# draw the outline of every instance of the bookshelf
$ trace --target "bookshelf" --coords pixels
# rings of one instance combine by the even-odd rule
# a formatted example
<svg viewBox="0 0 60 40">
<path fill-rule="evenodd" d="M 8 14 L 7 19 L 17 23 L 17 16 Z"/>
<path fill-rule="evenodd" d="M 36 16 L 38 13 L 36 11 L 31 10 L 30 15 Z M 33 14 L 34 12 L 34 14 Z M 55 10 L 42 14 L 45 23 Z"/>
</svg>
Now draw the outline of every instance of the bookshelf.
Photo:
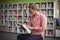
<svg viewBox="0 0 60 40">
<path fill-rule="evenodd" d="M 0 27 L 1 25 L 0 30 L 1 31 L 13 32 L 18 33 L 29 33 L 27 31 L 18 25 L 18 23 L 21 24 L 26 24 L 26 27 L 28 25 L 31 14 L 30 15 L 29 8 L 28 7 L 30 3 L 23 3 L 19 4 L 8 4 L 2 5 L 1 3 L 0 8 Z M 54 36 L 54 2 L 42 2 L 38 3 L 33 3 L 37 6 L 37 10 L 42 13 L 47 17 L 47 25 L 48 23 L 47 28 L 45 32 L 45 36 Z"/>
</svg>

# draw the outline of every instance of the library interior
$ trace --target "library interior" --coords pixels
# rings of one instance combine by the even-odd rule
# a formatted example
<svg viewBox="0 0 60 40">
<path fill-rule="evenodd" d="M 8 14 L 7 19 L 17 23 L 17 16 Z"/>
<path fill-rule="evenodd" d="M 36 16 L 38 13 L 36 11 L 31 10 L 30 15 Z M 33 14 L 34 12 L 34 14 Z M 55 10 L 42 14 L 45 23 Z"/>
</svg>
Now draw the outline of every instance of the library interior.
<svg viewBox="0 0 60 40">
<path fill-rule="evenodd" d="M 27 27 L 30 20 L 31 15 L 28 7 L 30 3 L 31 5 L 31 3 L 35 4 L 35 5 L 37 8 L 38 12 L 39 12 L 46 16 L 47 18 L 47 27 L 45 31 L 44 40 L 60 40 L 60 0 L 4 0 L 6 1 L 1 0 L 0 3 L 0 33 L 1 37 L 0 35 L 0 40 L 17 40 L 17 36 L 21 35 L 22 37 L 29 36 L 29 33 L 26 31 L 28 30 L 26 30 L 18 24 L 25 24 L 26 26 Z"/>
</svg>

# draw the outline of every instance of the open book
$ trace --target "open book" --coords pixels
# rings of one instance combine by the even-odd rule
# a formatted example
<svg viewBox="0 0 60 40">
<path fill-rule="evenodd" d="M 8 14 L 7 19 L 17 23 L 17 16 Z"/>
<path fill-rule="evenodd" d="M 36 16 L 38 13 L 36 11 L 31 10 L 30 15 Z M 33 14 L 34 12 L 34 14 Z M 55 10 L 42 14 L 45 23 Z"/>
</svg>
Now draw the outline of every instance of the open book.
<svg viewBox="0 0 60 40">
<path fill-rule="evenodd" d="M 29 30 L 28 27 L 27 28 L 25 24 L 18 24 L 25 29 L 28 33 L 32 33 L 31 32 L 30 28 Z"/>
</svg>

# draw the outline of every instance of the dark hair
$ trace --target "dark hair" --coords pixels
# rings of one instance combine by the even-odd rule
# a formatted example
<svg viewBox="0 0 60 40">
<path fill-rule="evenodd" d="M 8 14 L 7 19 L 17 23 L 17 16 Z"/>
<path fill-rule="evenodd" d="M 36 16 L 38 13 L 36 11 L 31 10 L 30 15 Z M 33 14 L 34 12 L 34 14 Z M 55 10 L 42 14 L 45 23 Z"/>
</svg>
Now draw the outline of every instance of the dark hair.
<svg viewBox="0 0 60 40">
<path fill-rule="evenodd" d="M 31 3 L 30 5 L 29 3 L 29 8 L 32 8 L 34 11 L 34 9 L 37 10 L 37 8 L 35 4 Z"/>
</svg>

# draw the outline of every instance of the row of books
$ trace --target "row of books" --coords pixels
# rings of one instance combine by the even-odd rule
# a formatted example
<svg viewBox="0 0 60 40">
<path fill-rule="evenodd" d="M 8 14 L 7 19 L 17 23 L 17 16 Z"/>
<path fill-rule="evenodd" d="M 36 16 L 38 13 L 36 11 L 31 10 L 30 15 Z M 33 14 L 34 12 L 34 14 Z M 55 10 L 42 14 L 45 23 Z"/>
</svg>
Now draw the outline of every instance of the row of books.
<svg viewBox="0 0 60 40">
<path fill-rule="evenodd" d="M 15 16 L 22 16 L 22 12 L 23 14 L 23 16 L 28 16 L 26 15 L 31 16 L 30 12 L 27 10 L 23 10 L 23 13 L 22 10 L 18 10 L 18 12 L 17 14 L 17 10 L 9 10 L 9 14 L 6 13 L 8 13 L 6 9 L 4 12 L 4 14 L 2 10 L 1 13 L 0 11 L 1 15 L 3 14 L 3 16 L 8 16 L 8 15 L 12 16 L 10 15 Z M 46 16 L 49 15 L 47 16 L 52 16 L 53 14 L 53 10 L 52 9 L 48 9 L 48 11 L 47 11 L 44 9 L 42 9 L 41 12 L 42 13 L 46 15 Z"/>
<path fill-rule="evenodd" d="M 7 21 L 22 21 L 22 17 L 20 16 L 16 17 L 18 16 L 11 17 L 13 16 L 6 17 L 8 16 L 4 17 L 4 20 L 1 16 L 1 22 L 2 20 Z M 27 17 L 23 17 L 23 19 L 26 23 L 27 20 Z"/>
<path fill-rule="evenodd" d="M 5 5 L 4 4 L 4 9 L 13 9 L 11 8 L 16 9 L 18 9 L 16 8 L 21 9 L 23 8 L 26 9 L 28 8 L 28 3 L 23 3 L 25 4 L 20 4 L 16 5 L 18 4 L 15 4 L 11 5 L 13 4 Z M 40 8 L 46 8 L 46 4 L 47 6 L 46 2 L 44 3 L 35 3 L 35 4 L 39 10 L 40 6 L 42 7 Z M 48 2 L 48 8 L 53 8 L 53 3 L 52 2 Z M 3 9 L 3 5 L 0 5 L 0 9 Z"/>
<path fill-rule="evenodd" d="M 0 31 L 4 31 L 11 32 L 16 32 L 14 33 L 18 32 L 16 33 L 22 33 L 26 32 L 26 30 L 20 27 L 10 27 L 12 26 L 8 27 L 4 26 L 6 27 L 0 27 Z"/>
<path fill-rule="evenodd" d="M 44 9 L 41 9 L 41 13 L 42 13 L 47 16 L 48 14 L 48 16 L 52 16 L 53 14 L 53 9 L 46 9 L 48 10 Z"/>
<path fill-rule="evenodd" d="M 17 27 L 14 28 L 10 27 L 0 27 L 0 31 L 4 31 L 11 32 L 17 32 Z"/>
<path fill-rule="evenodd" d="M 53 22 L 53 16 L 48 16 L 47 21 L 49 22 Z"/>
<path fill-rule="evenodd" d="M 0 21 L 0 26 L 17 26 L 17 21 Z"/>
<path fill-rule="evenodd" d="M 46 30 L 45 33 L 45 35 L 49 36 L 53 36 L 53 30 Z"/>
<path fill-rule="evenodd" d="M 50 29 L 48 28 L 53 29 L 53 23 L 47 23 L 47 29 Z"/>
</svg>

